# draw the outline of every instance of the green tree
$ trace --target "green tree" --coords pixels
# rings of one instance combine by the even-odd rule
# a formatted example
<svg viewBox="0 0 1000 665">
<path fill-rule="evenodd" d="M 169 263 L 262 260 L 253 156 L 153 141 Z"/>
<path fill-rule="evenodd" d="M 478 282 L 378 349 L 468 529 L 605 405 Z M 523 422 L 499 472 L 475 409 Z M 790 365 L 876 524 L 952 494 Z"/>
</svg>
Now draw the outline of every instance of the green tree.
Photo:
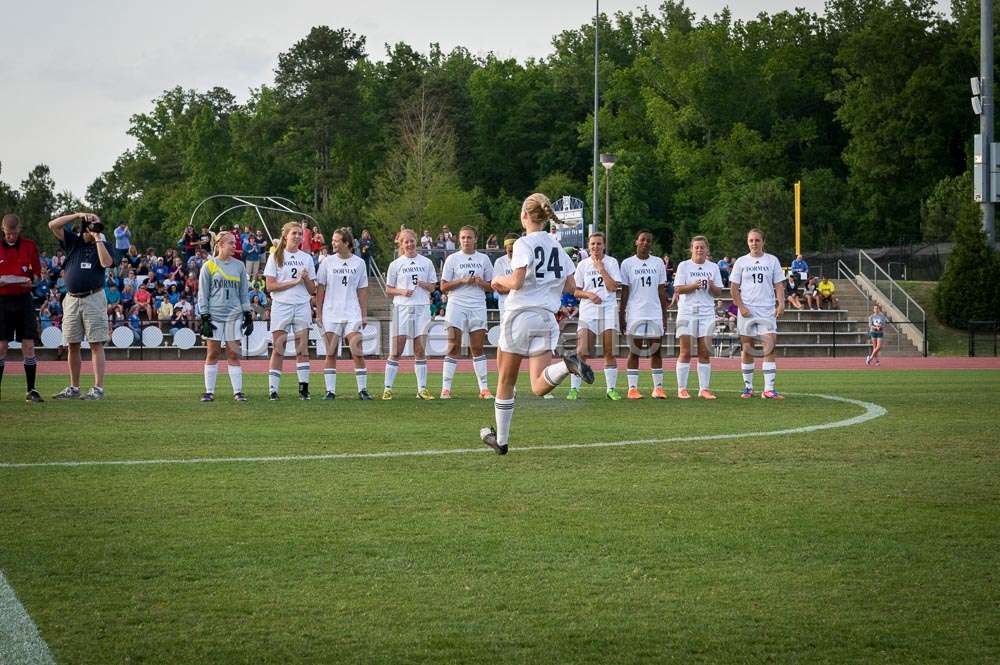
<svg viewBox="0 0 1000 665">
<path fill-rule="evenodd" d="M 21 218 L 24 230 L 27 236 L 35 239 L 45 246 L 51 246 L 55 244 L 55 239 L 45 226 L 52 219 L 56 209 L 55 183 L 47 165 L 39 164 L 30 171 L 26 179 L 21 182 L 20 187 L 19 204 L 16 210 Z"/>
<path fill-rule="evenodd" d="M 993 288 L 983 288 L 974 293 L 970 291 L 970 285 L 989 285 L 993 283 L 1000 268 L 1000 257 L 989 245 L 980 219 L 969 215 L 961 215 L 958 219 L 952 239 L 954 244 L 944 272 L 935 292 L 935 308 L 938 318 L 943 322 L 954 327 L 965 328 L 968 321 L 978 320 L 991 321 L 1000 320 L 1000 291 Z"/>
<path fill-rule="evenodd" d="M 972 175 L 967 172 L 959 176 L 942 178 L 921 206 L 921 229 L 923 240 L 930 242 L 946 241 L 953 235 L 960 220 L 965 219 L 975 222 L 981 218 L 980 208 L 972 199 Z"/>
</svg>

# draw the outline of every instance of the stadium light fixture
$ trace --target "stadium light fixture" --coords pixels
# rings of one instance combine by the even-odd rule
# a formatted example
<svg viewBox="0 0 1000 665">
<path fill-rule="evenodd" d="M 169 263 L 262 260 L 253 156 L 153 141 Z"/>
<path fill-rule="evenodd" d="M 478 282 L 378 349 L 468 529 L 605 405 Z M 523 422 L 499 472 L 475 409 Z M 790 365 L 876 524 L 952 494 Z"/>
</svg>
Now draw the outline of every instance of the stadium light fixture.
<svg viewBox="0 0 1000 665">
<path fill-rule="evenodd" d="M 600 156 L 600 161 L 605 170 L 606 175 L 605 180 L 606 197 L 605 206 L 605 234 L 606 250 L 609 254 L 610 240 L 609 228 L 610 226 L 610 200 L 611 170 L 616 162 L 616 155 L 608 153 L 602 153 Z"/>
<path fill-rule="evenodd" d="M 970 101 L 974 112 L 977 116 L 981 116 L 983 110 L 982 105 L 981 98 L 977 96 L 973 96 Z"/>
<path fill-rule="evenodd" d="M 970 80 L 970 85 L 972 93 L 975 97 L 981 95 L 981 85 L 979 77 L 972 77 Z"/>
</svg>

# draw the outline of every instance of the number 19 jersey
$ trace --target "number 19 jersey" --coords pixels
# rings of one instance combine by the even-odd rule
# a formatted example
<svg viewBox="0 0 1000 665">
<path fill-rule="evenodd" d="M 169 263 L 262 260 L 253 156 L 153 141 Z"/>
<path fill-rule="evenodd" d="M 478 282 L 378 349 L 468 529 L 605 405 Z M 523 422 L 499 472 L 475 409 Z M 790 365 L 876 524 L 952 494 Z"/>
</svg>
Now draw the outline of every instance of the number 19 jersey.
<svg viewBox="0 0 1000 665">
<path fill-rule="evenodd" d="M 574 271 L 573 262 L 556 240 L 546 231 L 536 231 L 520 238 L 515 242 L 511 262 L 512 272 L 522 268 L 526 268 L 525 280 L 521 288 L 510 292 L 504 303 L 505 313 L 513 311 L 537 307 L 543 308 L 554 314 L 559 310 L 562 294 L 566 280 Z"/>
<path fill-rule="evenodd" d="M 774 287 L 785 279 L 779 260 L 775 256 L 765 253 L 759 257 L 755 257 L 750 254 L 742 256 L 735 262 L 730 277 L 730 282 L 738 284 L 740 288 L 740 295 L 743 302 L 746 306 L 766 310 L 775 308 L 776 299 Z"/>
</svg>

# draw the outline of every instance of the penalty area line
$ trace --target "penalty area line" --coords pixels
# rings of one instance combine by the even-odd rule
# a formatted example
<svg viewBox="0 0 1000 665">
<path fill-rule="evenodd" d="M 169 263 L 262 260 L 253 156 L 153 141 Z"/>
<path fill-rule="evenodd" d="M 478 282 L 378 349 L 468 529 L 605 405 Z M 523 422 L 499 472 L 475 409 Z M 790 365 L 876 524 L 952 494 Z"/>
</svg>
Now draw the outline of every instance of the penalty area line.
<svg viewBox="0 0 1000 665">
<path fill-rule="evenodd" d="M 47 645 L 40 635 L 36 625 L 17 597 L 13 589 L 7 581 L 2 571 L 0 571 L 0 663 L 31 665 L 55 665 L 55 661 Z"/>
<path fill-rule="evenodd" d="M 0 469 L 44 468 L 49 467 L 127 466 L 279 462 L 399 458 L 404 457 L 422 457 L 492 452 L 486 447 L 374 452 L 370 453 L 340 453 L 270 456 L 208 457 L 181 459 L 109 460 L 93 460 L 50 462 L 0 463 Z M 765 431 L 754 431 L 708 435 L 642 439 L 602 442 L 513 446 L 511 452 L 525 452 L 576 449 L 622 447 L 671 443 L 771 437 L 808 433 L 854 426 L 886 415 L 887 409 L 875 403 L 838 396 L 813 393 L 788 393 L 795 396 L 815 398 L 852 405 L 864 409 L 864 413 L 850 418 L 819 424 Z"/>
</svg>

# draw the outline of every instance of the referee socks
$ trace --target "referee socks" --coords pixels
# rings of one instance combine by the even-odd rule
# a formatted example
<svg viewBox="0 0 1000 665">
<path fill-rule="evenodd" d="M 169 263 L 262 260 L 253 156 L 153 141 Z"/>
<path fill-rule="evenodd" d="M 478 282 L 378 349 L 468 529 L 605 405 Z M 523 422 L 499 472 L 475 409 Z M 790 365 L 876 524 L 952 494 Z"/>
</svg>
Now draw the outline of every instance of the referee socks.
<svg viewBox="0 0 1000 665">
<path fill-rule="evenodd" d="M 23 362 L 28 392 L 35 390 L 37 367 L 37 361 L 35 356 L 24 358 Z"/>
</svg>

